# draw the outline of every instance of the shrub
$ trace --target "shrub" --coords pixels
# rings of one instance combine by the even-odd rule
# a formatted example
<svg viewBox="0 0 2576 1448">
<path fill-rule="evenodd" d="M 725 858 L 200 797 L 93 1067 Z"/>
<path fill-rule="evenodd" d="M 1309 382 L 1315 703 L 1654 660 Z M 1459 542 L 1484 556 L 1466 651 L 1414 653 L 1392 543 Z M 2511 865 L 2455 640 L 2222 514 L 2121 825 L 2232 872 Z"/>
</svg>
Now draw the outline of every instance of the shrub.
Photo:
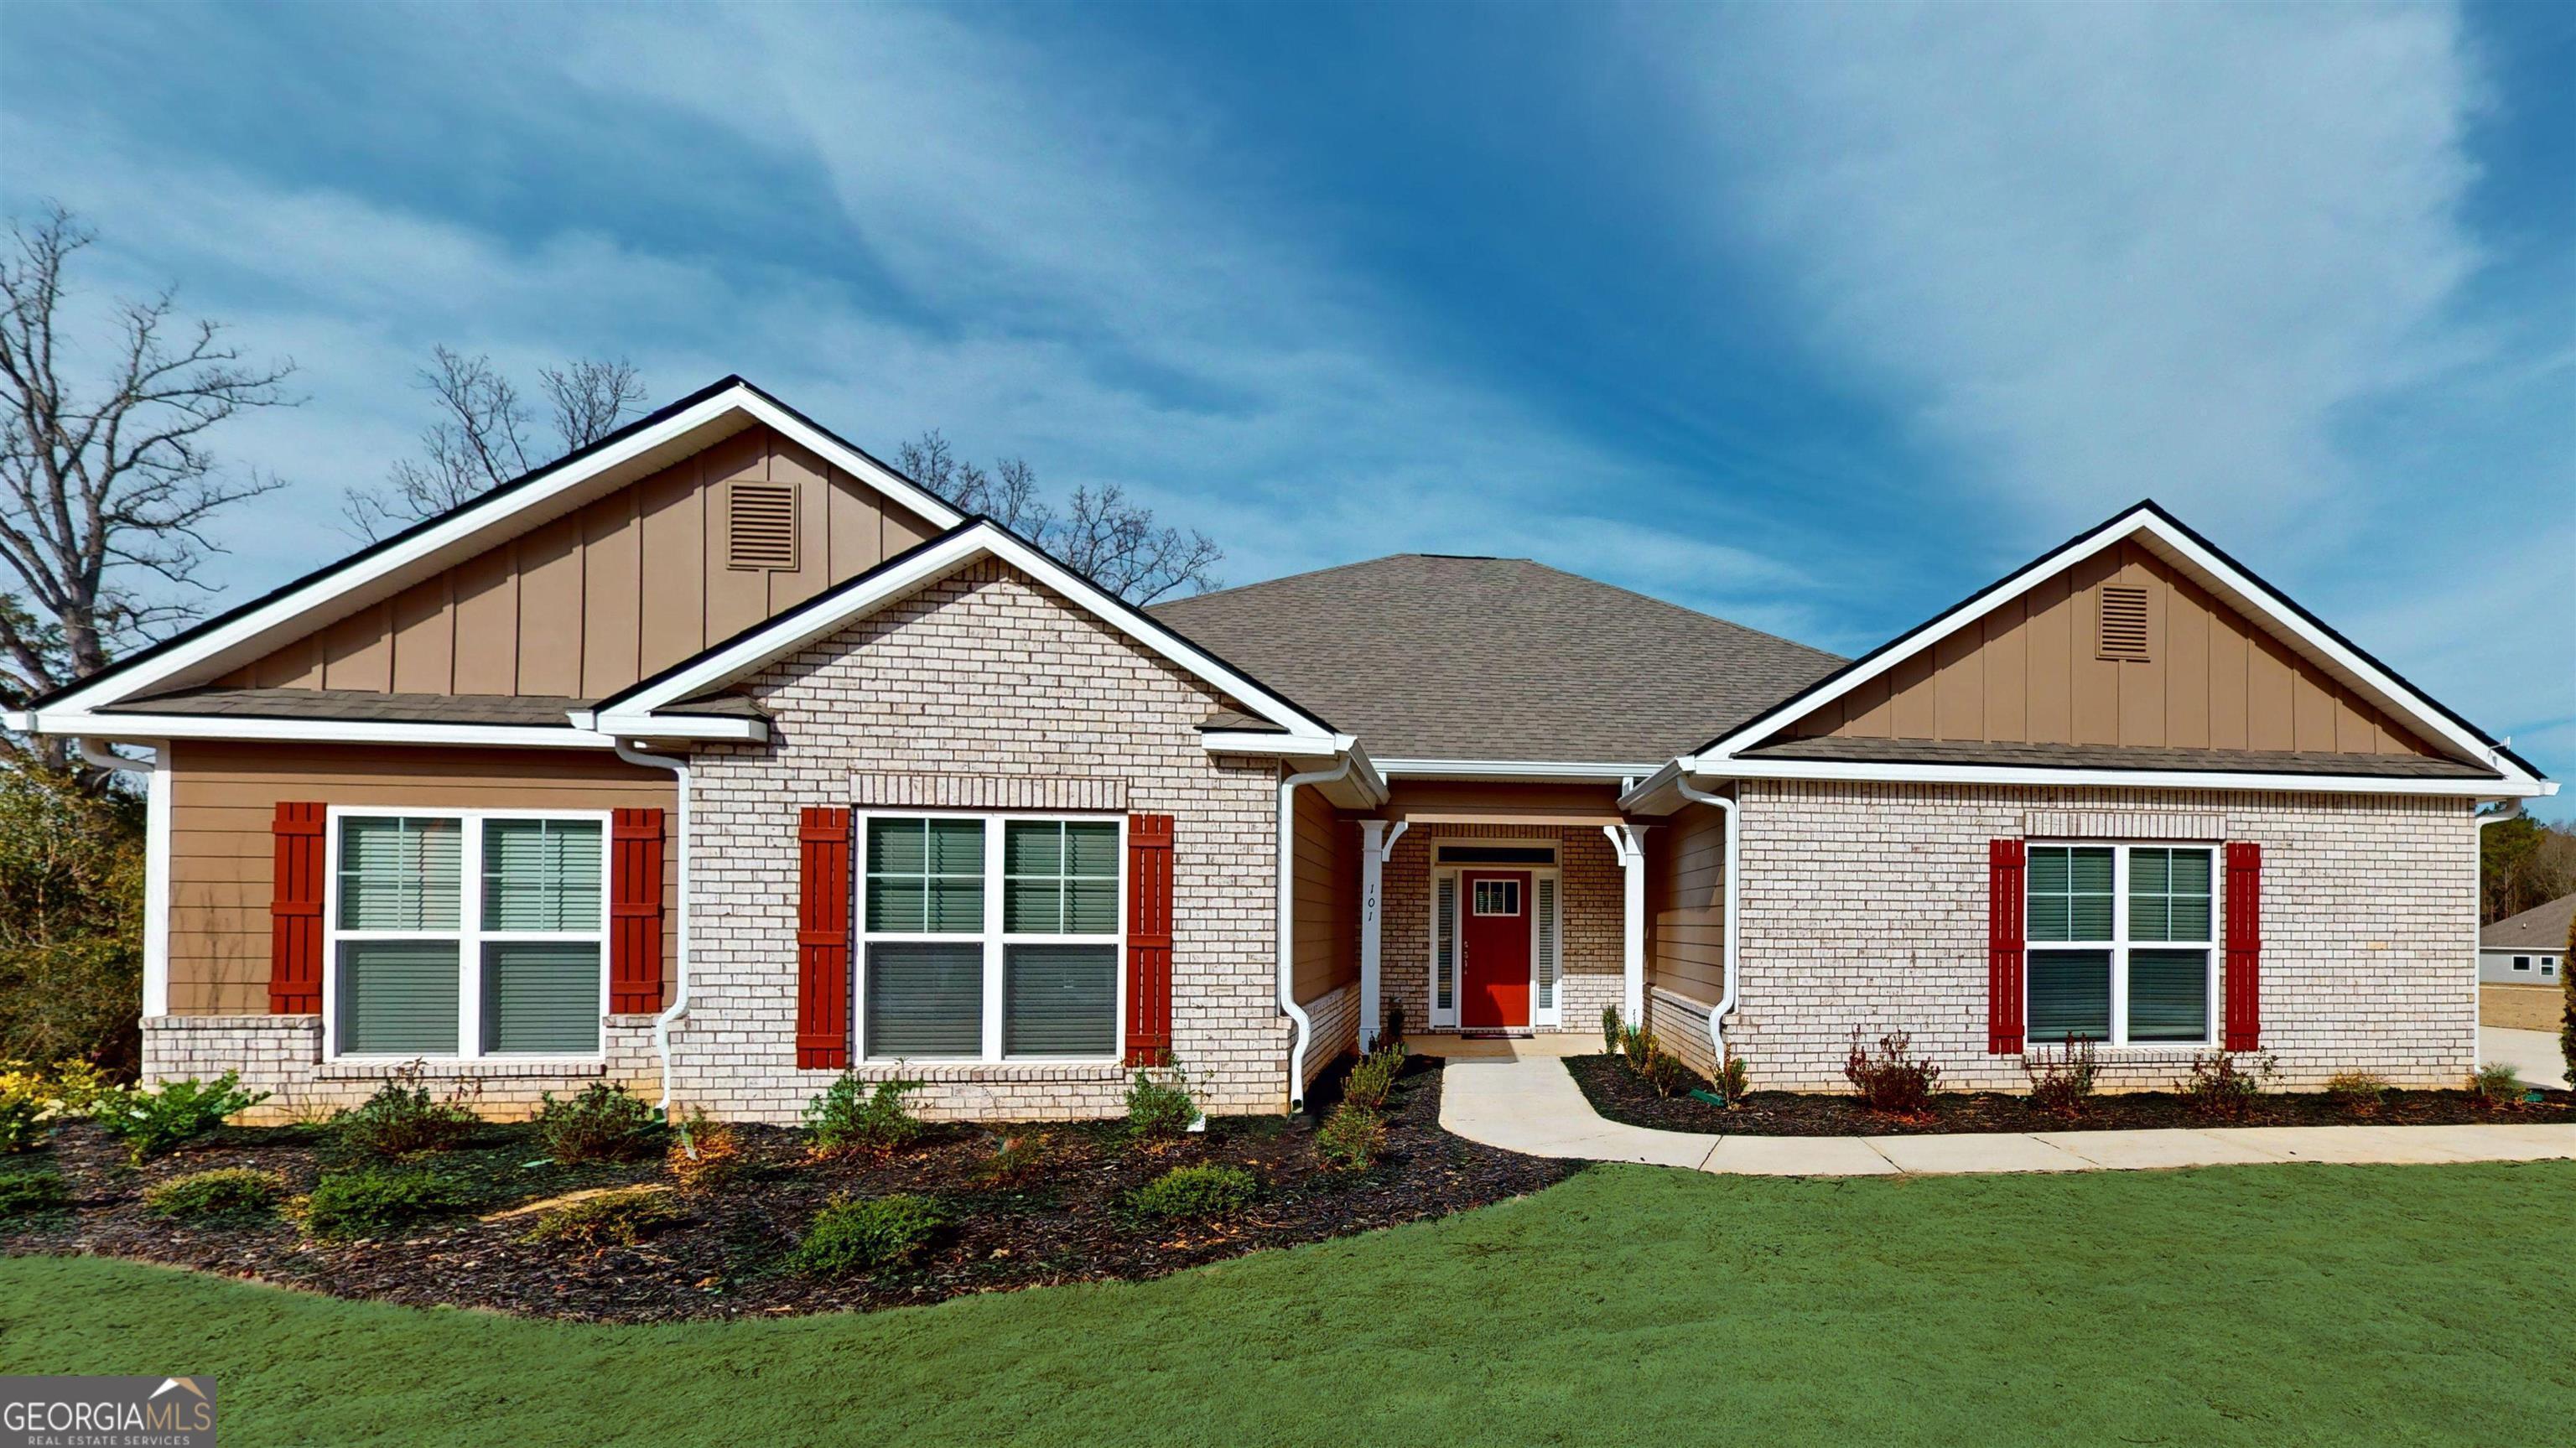
<svg viewBox="0 0 2576 1448">
<path fill-rule="evenodd" d="M 1853 1028 L 1844 1073 L 1869 1110 L 1893 1116 L 1919 1117 L 1930 1113 L 1932 1095 L 1942 1072 L 1938 1064 L 1910 1055 L 1910 1034 L 1901 1030 L 1879 1038 L 1875 1055 L 1864 1046 L 1860 1029 Z"/>
<path fill-rule="evenodd" d="M 545 1092 L 535 1122 L 538 1138 L 556 1162 L 633 1161 L 652 1154 L 661 1144 L 665 1129 L 651 1108 L 620 1085 L 601 1082 L 586 1087 L 579 1095 L 562 1101 Z"/>
<path fill-rule="evenodd" d="M 686 1218 L 687 1212 L 665 1192 L 647 1188 L 632 1188 L 600 1193 L 543 1213 L 525 1236 L 529 1242 L 566 1243 L 585 1248 L 597 1248 L 613 1244 L 631 1246 L 658 1228 Z"/>
<path fill-rule="evenodd" d="M 1328 1164 L 1342 1170 L 1359 1171 L 1371 1166 L 1383 1152 L 1387 1141 L 1387 1129 L 1381 1114 L 1374 1109 L 1346 1100 L 1334 1108 L 1316 1134 L 1316 1149 Z"/>
<path fill-rule="evenodd" d="M 1352 1066 L 1344 1082 L 1344 1099 L 1374 1108 L 1382 1107 L 1404 1065 L 1403 1048 L 1399 1045 L 1394 1048 L 1375 1051 Z"/>
<path fill-rule="evenodd" d="M 63 1178 L 52 1170 L 0 1174 L 0 1220 L 42 1214 L 61 1209 L 68 1202 L 68 1190 Z"/>
<path fill-rule="evenodd" d="M 2390 1087 L 2385 1078 L 2366 1072 L 2349 1071 L 2337 1073 L 2329 1078 L 2324 1088 L 2327 1096 L 2337 1104 L 2351 1110 L 2363 1112 L 2375 1111 L 2383 1102 Z"/>
<path fill-rule="evenodd" d="M 923 1081 L 895 1079 L 876 1083 L 873 1090 L 855 1076 L 846 1072 L 808 1103 L 803 1115 L 809 1146 L 816 1154 L 829 1156 L 857 1152 L 885 1156 L 915 1141 L 923 1132 L 923 1124 L 909 1112 L 904 1097 L 924 1087 Z"/>
<path fill-rule="evenodd" d="M 2478 1068 L 2469 1078 L 2468 1089 L 2480 1098 L 2483 1104 L 2492 1107 L 2514 1104 L 2521 1100 L 2525 1087 L 2516 1068 L 2508 1064 L 2491 1063 Z"/>
<path fill-rule="evenodd" d="M 354 1152 L 384 1158 L 444 1150 L 459 1142 L 479 1124 L 479 1119 L 456 1098 L 435 1101 L 422 1081 L 424 1063 L 416 1062 L 400 1068 L 362 1105 L 341 1112 L 330 1121 L 342 1144 Z"/>
<path fill-rule="evenodd" d="M 1252 1174 L 1239 1167 L 1224 1165 L 1196 1165 L 1175 1168 L 1134 1193 L 1130 1203 L 1139 1214 L 1166 1221 L 1207 1221 L 1241 1210 L 1257 1196 L 1258 1185 Z"/>
<path fill-rule="evenodd" d="M 316 1238 L 339 1240 L 386 1236 L 424 1219 L 470 1210 L 477 1204 L 476 1195 L 464 1185 L 423 1169 L 391 1170 L 371 1167 L 323 1176 L 304 1202 L 304 1226 Z"/>
<path fill-rule="evenodd" d="M 1382 1022 L 1374 1047 L 1382 1051 L 1390 1047 L 1403 1048 L 1406 1040 L 1404 1007 L 1401 1001 L 1384 1002 L 1382 1010 Z"/>
<path fill-rule="evenodd" d="M 1620 1032 L 1620 1053 L 1633 1068 L 1643 1059 L 1652 1047 L 1654 1039 L 1650 1030 L 1642 1025 L 1624 1025 Z"/>
<path fill-rule="evenodd" d="M 871 1271 L 910 1262 L 929 1246 L 948 1222 L 936 1203 L 916 1195 L 897 1195 L 863 1200 L 836 1198 L 817 1215 L 806 1236 L 789 1257 L 790 1270 L 811 1275 L 833 1275 Z"/>
<path fill-rule="evenodd" d="M 110 1089 L 96 1068 L 85 1060 L 62 1060 L 49 1071 L 28 1062 L 0 1061 L 0 1153 L 14 1153 L 40 1146 L 59 1120 L 90 1112 L 102 1090 Z"/>
<path fill-rule="evenodd" d="M 21 758 L 0 774 L 0 1056 L 47 1060 L 77 1057 L 128 1073 L 139 1061 L 145 870 L 143 801 L 131 793 L 85 789 L 74 775 Z"/>
<path fill-rule="evenodd" d="M 2221 1051 L 2193 1055 L 2187 1076 L 2177 1084 L 2192 1113 L 2214 1119 L 2241 1120 L 2250 1112 L 2268 1080 L 2277 1073 L 2275 1057 Z"/>
<path fill-rule="evenodd" d="M 2097 1072 L 2096 1043 L 2068 1034 L 2060 1051 L 2052 1056 L 2042 1051 L 2028 1052 L 2023 1057 L 2022 1066 L 2029 1083 L 2029 1100 L 2034 1109 L 2066 1120 L 2081 1117 L 2095 1088 Z"/>
<path fill-rule="evenodd" d="M 2576 1086 L 2576 917 L 2571 917 L 2567 947 L 2561 958 L 2562 1004 L 2562 1023 L 2560 1044 L 2570 1086 Z"/>
<path fill-rule="evenodd" d="M 741 1148 L 730 1126 L 712 1120 L 702 1107 L 694 1109 L 677 1125 L 667 1156 L 667 1166 L 678 1187 L 685 1192 L 707 1191 L 722 1186 L 739 1176 L 745 1165 Z"/>
<path fill-rule="evenodd" d="M 1724 1063 L 1721 1070 L 1720 1093 L 1729 1107 L 1740 1103 L 1748 1091 L 1746 1061 L 1729 1044 L 1726 1048 Z"/>
<path fill-rule="evenodd" d="M 1604 1006 L 1601 1015 L 1601 1023 L 1604 1045 L 1604 1054 L 1615 1056 L 1620 1054 L 1622 1042 L 1622 1029 L 1619 1009 L 1615 1006 Z"/>
<path fill-rule="evenodd" d="M 1175 1070 L 1171 1082 L 1160 1082 L 1141 1069 L 1136 1074 L 1125 1098 L 1130 1136 L 1147 1141 L 1170 1141 L 1184 1134 L 1199 1117 L 1198 1107 L 1186 1088 L 1185 1079 Z"/>
<path fill-rule="evenodd" d="M 223 1168 L 180 1176 L 148 1188 L 143 1195 L 147 1209 L 160 1216 L 178 1218 L 267 1212 L 285 1195 L 287 1183 L 275 1172 L 246 1168 Z"/>
<path fill-rule="evenodd" d="M 169 1151 L 181 1143 L 211 1131 L 229 1117 L 267 1099 L 269 1093 L 241 1091 L 237 1073 L 227 1072 L 210 1084 L 193 1078 L 167 1083 L 160 1088 L 114 1087 L 101 1090 L 92 1106 L 93 1119 L 106 1133 L 124 1143 L 134 1163 Z"/>
<path fill-rule="evenodd" d="M 1640 1076 L 1662 1097 L 1670 1097 L 1685 1089 L 1691 1077 L 1688 1067 L 1677 1057 L 1663 1050 L 1649 1031 L 1641 1043 L 1641 1054 L 1633 1058 L 1631 1064 Z"/>
<path fill-rule="evenodd" d="M 1041 1132 L 1001 1139 L 994 1151 L 975 1167 L 973 1174 L 978 1181 L 988 1185 L 1001 1186 L 1018 1185 L 1030 1177 L 1046 1157 L 1050 1146 L 1049 1138 Z"/>
</svg>

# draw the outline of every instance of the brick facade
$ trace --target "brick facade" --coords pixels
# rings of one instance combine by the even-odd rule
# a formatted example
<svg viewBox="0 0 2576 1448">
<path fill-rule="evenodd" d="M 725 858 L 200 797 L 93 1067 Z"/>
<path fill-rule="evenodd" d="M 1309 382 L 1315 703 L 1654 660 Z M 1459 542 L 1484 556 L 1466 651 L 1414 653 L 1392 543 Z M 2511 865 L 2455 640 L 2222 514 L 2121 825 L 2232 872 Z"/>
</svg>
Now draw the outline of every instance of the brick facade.
<svg viewBox="0 0 2576 1448">
<path fill-rule="evenodd" d="M 2259 841 L 2263 846 L 2262 1049 L 2278 1055 L 2281 1088 L 2315 1089 L 2338 1070 L 2369 1070 L 2403 1086 L 2456 1086 L 2474 1066 L 2477 837 L 2467 800 L 2448 797 L 1760 782 L 1743 786 L 1741 1008 L 1728 1030 L 1756 1089 L 1845 1089 L 1840 1067 L 1855 1025 L 1871 1037 L 1900 1027 L 1944 1067 L 1944 1089 L 2024 1089 L 2019 1058 L 1986 1054 L 1986 841 L 2028 835 Z M 2104 1089 L 2165 1089 L 2184 1071 L 2190 1048 L 2102 1050 Z"/>
<path fill-rule="evenodd" d="M 320 1015 L 155 1016 L 142 1022 L 142 1078 L 151 1083 L 192 1077 L 208 1081 L 229 1070 L 238 1073 L 245 1089 L 270 1093 L 270 1099 L 243 1116 L 243 1121 L 270 1122 L 313 1119 L 366 1101 L 395 1073 L 387 1063 L 323 1062 Z M 454 1094 L 486 1117 L 514 1120 L 534 1113 L 546 1092 L 569 1096 L 600 1080 L 622 1085 L 649 1102 L 660 1098 L 660 1061 L 652 1043 L 652 1015 L 612 1015 L 604 1020 L 605 1059 L 602 1063 L 532 1066 L 501 1060 L 426 1062 L 421 1082 L 439 1096 Z"/>
<path fill-rule="evenodd" d="M 1624 991 L 1622 866 L 1598 826 L 1540 827 L 1516 824 L 1466 825 L 1441 824 L 1409 828 L 1382 868 L 1380 984 L 1383 999 L 1401 1005 L 1408 1031 L 1430 1028 L 1430 938 L 1432 853 L 1437 843 L 1500 839 L 1553 841 L 1557 846 L 1560 879 L 1562 1028 L 1598 1032 L 1601 1010 L 1620 1004 Z"/>
</svg>

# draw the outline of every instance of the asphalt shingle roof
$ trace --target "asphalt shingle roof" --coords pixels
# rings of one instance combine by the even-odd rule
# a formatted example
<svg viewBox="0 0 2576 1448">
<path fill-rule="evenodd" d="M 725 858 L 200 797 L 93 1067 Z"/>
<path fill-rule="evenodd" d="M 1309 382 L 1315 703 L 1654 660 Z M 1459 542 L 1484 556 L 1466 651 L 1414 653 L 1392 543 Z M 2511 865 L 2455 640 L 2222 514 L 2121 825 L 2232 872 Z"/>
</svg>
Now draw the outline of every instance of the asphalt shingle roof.
<svg viewBox="0 0 2576 1448">
<path fill-rule="evenodd" d="M 1147 612 L 1361 741 L 1374 757 L 1634 763 L 1652 766 L 1750 718 L 1841 665 L 1839 657 L 1704 614 L 1526 560 L 1407 553 L 1155 605 Z"/>
<path fill-rule="evenodd" d="M 2488 949 L 2516 949 L 2559 950 L 2568 946 L 2571 918 L 2576 918 L 2576 893 L 2572 893 L 2483 927 L 2480 934 L 2480 947 Z"/>
</svg>

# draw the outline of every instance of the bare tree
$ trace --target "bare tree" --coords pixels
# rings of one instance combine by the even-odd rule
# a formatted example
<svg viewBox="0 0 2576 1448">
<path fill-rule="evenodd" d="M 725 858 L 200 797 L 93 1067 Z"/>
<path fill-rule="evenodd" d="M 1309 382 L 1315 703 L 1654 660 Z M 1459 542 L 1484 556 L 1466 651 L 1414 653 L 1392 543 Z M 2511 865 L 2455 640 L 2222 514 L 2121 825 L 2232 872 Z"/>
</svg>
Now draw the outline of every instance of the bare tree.
<svg viewBox="0 0 2576 1448">
<path fill-rule="evenodd" d="M 91 394 L 69 380 L 74 346 L 60 335 L 71 260 L 96 237 L 59 206 L 32 225 L 10 222 L 11 252 L 0 261 L 0 467 L 0 558 L 16 576 L 0 607 L 0 693 L 14 704 L 95 674 L 119 651 L 197 615 L 196 602 L 159 595 L 154 582 L 212 591 L 194 576 L 205 554 L 219 550 L 202 530 L 220 508 L 281 486 L 270 476 L 223 477 L 203 441 L 205 432 L 243 409 L 294 404 L 281 388 L 295 364 L 246 365 L 212 320 L 180 320 L 171 291 L 116 305 L 115 355 L 102 388 Z M 8 747 L 41 753 L 57 769 L 64 763 L 61 741 Z"/>
<path fill-rule="evenodd" d="M 354 532 L 369 541 L 445 512 L 529 471 L 528 414 L 515 385 L 482 354 L 468 357 L 442 345 L 434 348 L 432 365 L 420 370 L 420 385 L 432 395 L 440 416 L 422 433 L 420 458 L 396 460 L 381 487 L 347 490 L 343 511 Z M 643 381 L 630 362 L 582 359 L 563 369 L 541 369 L 540 384 L 552 409 L 552 422 L 564 454 L 576 451 L 611 433 L 644 399 Z"/>
<path fill-rule="evenodd" d="M 1041 494 L 1032 468 L 1020 458 L 1003 459 L 991 472 L 957 458 L 944 436 L 934 429 L 898 448 L 898 464 L 913 480 L 963 511 L 986 516 L 1043 548 L 1108 591 L 1139 607 L 1176 591 L 1202 592 L 1223 586 L 1215 571 L 1224 550 L 1203 533 L 1158 525 L 1151 509 L 1129 501 L 1119 486 L 1077 487 L 1060 513 Z"/>
</svg>

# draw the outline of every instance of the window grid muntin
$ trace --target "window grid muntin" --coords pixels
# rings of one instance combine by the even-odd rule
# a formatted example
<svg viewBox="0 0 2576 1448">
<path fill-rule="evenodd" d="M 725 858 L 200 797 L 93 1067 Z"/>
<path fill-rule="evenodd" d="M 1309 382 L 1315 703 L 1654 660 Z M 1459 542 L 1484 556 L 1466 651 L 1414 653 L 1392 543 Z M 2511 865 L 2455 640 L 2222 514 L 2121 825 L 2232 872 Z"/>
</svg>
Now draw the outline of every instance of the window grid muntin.
<svg viewBox="0 0 2576 1448">
<path fill-rule="evenodd" d="M 2222 933 L 2223 891 L 2219 889 L 2217 847 L 2209 845 L 2090 840 L 2031 840 L 2025 846 L 2025 931 L 2029 965 L 2024 972 L 2026 1050 L 2062 1044 L 2062 1036 L 2043 1036 L 2031 991 L 2032 977 L 2043 958 L 2069 959 L 2097 952 L 2109 953 L 2109 1034 L 2096 1039 L 2105 1047 L 2162 1049 L 2216 1045 L 2219 1032 L 2221 965 L 2217 942 Z M 2151 851 L 2167 857 L 2195 853 L 2207 859 L 2208 915 L 2205 938 L 2197 940 L 2139 940 L 2132 935 L 2132 852 Z M 2193 951 L 2203 956 L 2202 1034 L 2191 1039 L 2134 1035 L 2131 1002 L 2133 955 L 2176 950 Z M 2107 928 L 2086 939 L 2043 936 L 2043 918 L 2078 923 L 2071 907 L 2060 916 L 2045 916 L 2036 904 L 2054 881 L 2066 881 L 2054 893 L 2067 895 L 2075 879 L 2071 870 L 2052 876 L 2049 856 L 2107 850 L 2112 873 L 2108 891 L 2074 890 L 2082 896 L 2108 896 Z M 2102 918 L 2099 909 L 2085 913 L 2085 919 Z"/>
</svg>

